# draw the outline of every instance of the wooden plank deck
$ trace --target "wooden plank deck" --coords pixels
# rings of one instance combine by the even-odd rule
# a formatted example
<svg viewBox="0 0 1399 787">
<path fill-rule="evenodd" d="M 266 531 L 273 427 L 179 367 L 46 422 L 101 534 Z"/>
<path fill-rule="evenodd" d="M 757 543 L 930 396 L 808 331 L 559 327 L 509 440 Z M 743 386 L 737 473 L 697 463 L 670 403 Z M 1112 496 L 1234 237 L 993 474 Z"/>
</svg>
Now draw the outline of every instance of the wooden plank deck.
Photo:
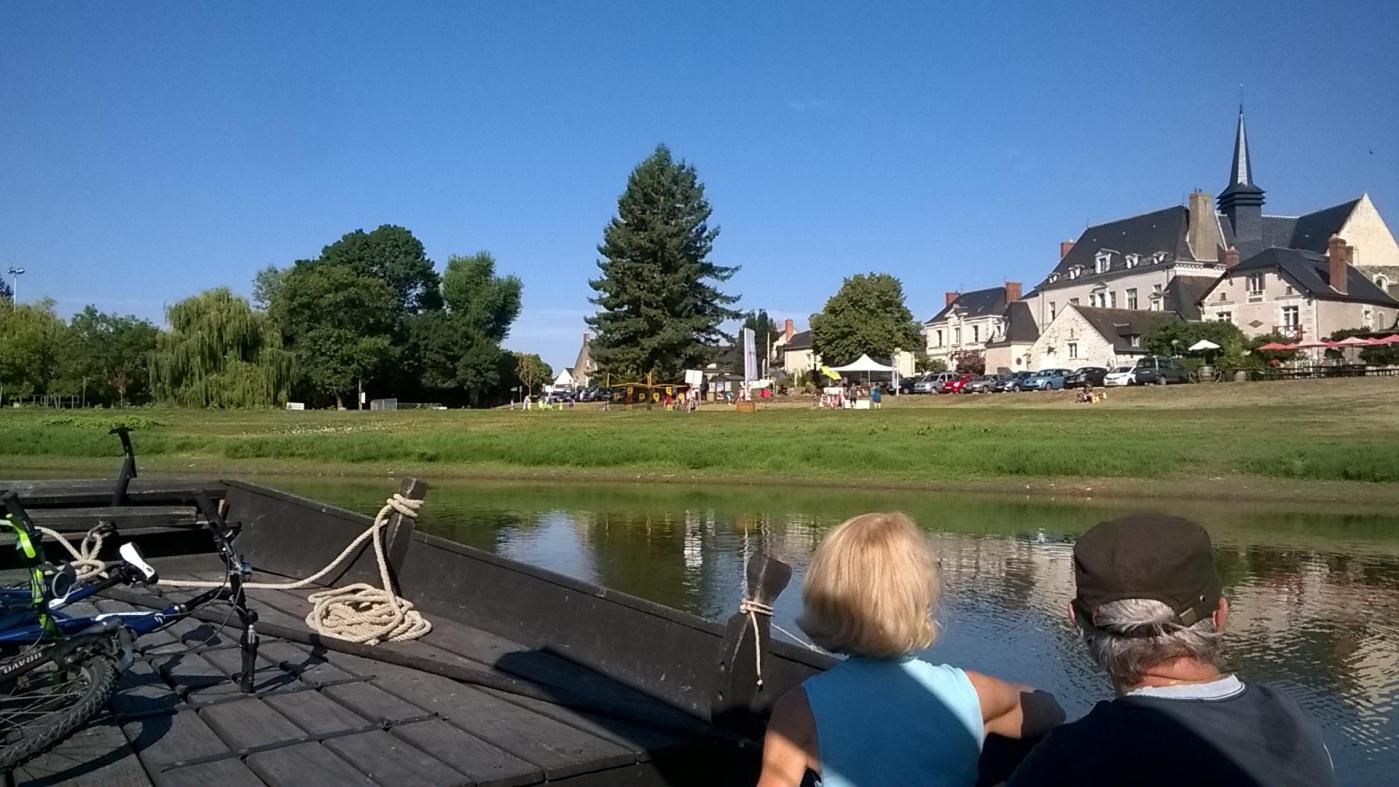
<svg viewBox="0 0 1399 787">
<path fill-rule="evenodd" d="M 528 684 L 536 693 L 591 697 L 591 709 L 453 680 L 431 672 L 267 636 L 263 636 L 253 694 L 242 694 L 229 678 L 241 665 L 236 628 L 188 618 L 140 641 L 137 663 L 122 677 L 107 711 L 67 740 L 13 774 L 18 784 L 187 785 L 472 785 L 713 783 L 703 764 L 714 743 L 699 720 L 581 666 L 448 619 L 434 617 L 434 631 L 422 640 L 380 646 L 387 651 L 480 670 Z M 304 629 L 305 591 L 256 591 L 250 594 L 263 621 Z M 162 577 L 216 576 L 212 555 L 153 559 Z M 101 599 L 94 606 L 107 612 L 134 609 L 122 600 Z"/>
</svg>

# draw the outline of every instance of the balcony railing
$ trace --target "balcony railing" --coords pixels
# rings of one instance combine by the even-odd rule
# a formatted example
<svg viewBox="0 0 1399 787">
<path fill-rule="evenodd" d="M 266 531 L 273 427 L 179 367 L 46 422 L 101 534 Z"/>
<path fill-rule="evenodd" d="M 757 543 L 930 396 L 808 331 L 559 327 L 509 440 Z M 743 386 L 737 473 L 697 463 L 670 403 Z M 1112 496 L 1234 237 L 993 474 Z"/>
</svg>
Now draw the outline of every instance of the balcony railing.
<svg viewBox="0 0 1399 787">
<path fill-rule="evenodd" d="M 1277 325 L 1273 326 L 1273 332 L 1283 337 L 1295 342 L 1300 341 L 1304 338 L 1304 329 L 1299 323 L 1298 325 Z"/>
</svg>

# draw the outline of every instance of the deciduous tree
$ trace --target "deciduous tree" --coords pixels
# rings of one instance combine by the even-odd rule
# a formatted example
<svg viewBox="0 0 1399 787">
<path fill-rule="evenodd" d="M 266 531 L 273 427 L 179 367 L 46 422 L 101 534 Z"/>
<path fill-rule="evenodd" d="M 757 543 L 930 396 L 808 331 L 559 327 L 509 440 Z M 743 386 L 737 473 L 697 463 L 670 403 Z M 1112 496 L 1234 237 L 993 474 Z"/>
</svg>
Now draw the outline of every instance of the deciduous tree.
<svg viewBox="0 0 1399 787">
<path fill-rule="evenodd" d="M 52 393 L 50 389 L 59 373 L 59 358 L 66 328 L 62 320 L 55 314 L 53 301 L 47 299 L 16 306 L 11 300 L 0 300 L 0 382 L 5 396 L 25 396 Z"/>
<path fill-rule="evenodd" d="M 515 374 L 526 395 L 530 393 L 537 387 L 550 381 L 553 376 L 553 370 L 539 355 L 516 352 L 514 356 L 516 361 Z"/>
<path fill-rule="evenodd" d="M 284 404 L 292 377 L 292 357 L 283 348 L 281 335 L 263 313 L 257 311 L 244 299 L 223 288 L 207 290 L 170 306 L 165 313 L 171 330 L 159 334 L 150 358 L 149 373 L 154 396 L 160 402 L 193 407 L 264 407 Z"/>
<path fill-rule="evenodd" d="M 507 335 L 521 308 L 522 284 L 516 276 L 496 276 L 494 259 L 487 251 L 471 255 L 450 257 L 442 280 L 442 298 L 445 308 L 420 314 L 411 323 L 413 354 L 423 385 L 448 398 L 462 399 L 473 405 L 481 404 L 496 391 L 508 387 L 509 361 L 500 345 Z"/>
<path fill-rule="evenodd" d="M 678 380 L 683 370 L 705 364 L 724 337 L 719 325 L 739 315 L 730 307 L 737 299 L 718 290 L 738 269 L 716 264 L 709 258 L 719 229 L 708 224 L 712 211 L 694 166 L 673 159 L 667 147 L 661 146 L 633 170 L 618 203 L 618 212 L 605 229 L 598 264 L 602 276 L 590 282 L 599 312 L 586 320 L 596 333 L 590 349 L 595 361 L 615 375 L 643 376 L 651 373 L 663 380 Z"/>
<path fill-rule="evenodd" d="M 395 292 L 385 281 L 349 265 L 319 261 L 302 261 L 286 271 L 272 312 L 286 339 L 287 347 L 294 355 L 299 379 L 315 393 L 333 399 L 338 407 L 343 407 L 345 398 L 362 386 L 365 380 L 374 380 L 392 358 L 399 305 Z"/>
<path fill-rule="evenodd" d="M 827 366 L 847 365 L 865 354 L 883 362 L 889 362 L 895 350 L 913 350 L 922 345 L 920 329 L 906 305 L 901 282 L 892 275 L 879 273 L 853 275 L 845 279 L 839 291 L 827 301 L 822 312 L 812 315 L 810 320 L 813 348 Z"/>
<path fill-rule="evenodd" d="M 118 406 L 145 401 L 149 395 L 149 355 L 156 347 L 159 329 L 150 322 L 135 317 L 102 313 L 90 305 L 71 319 L 65 338 L 61 374 L 68 394 L 82 391 L 88 403 L 101 403 Z"/>
</svg>

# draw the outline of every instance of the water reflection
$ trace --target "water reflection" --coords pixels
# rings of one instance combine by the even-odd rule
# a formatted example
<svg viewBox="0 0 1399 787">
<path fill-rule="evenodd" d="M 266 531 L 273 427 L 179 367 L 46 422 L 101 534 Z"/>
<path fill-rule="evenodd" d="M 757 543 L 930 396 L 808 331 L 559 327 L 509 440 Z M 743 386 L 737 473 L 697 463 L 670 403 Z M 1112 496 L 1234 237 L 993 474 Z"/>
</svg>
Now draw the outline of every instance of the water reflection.
<svg viewBox="0 0 1399 787">
<path fill-rule="evenodd" d="M 942 631 L 931 657 L 1043 686 L 1059 694 L 1072 715 L 1081 714 L 1110 691 L 1063 621 L 1063 609 L 1072 592 L 1071 540 L 1097 521 L 1141 508 L 1165 509 L 1199 520 L 1210 529 L 1233 610 L 1227 657 L 1246 679 L 1266 681 L 1291 694 L 1322 724 L 1344 783 L 1384 783 L 1399 765 L 1394 707 L 1399 695 L 1399 517 L 1389 513 L 1179 501 L 1138 504 L 1085 500 L 1012 499 L 887 491 L 854 492 L 813 489 L 712 488 L 438 483 L 432 489 L 420 526 L 439 535 L 711 618 L 723 618 L 737 607 L 746 557 L 762 550 L 794 565 L 794 587 L 779 599 L 774 616 L 789 629 L 799 609 L 798 584 L 811 552 L 825 530 L 849 516 L 871 510 L 903 510 L 927 529 L 943 561 L 945 596 L 939 615 Z M 271 484 L 366 512 L 375 509 L 392 483 L 275 479 Z"/>
</svg>

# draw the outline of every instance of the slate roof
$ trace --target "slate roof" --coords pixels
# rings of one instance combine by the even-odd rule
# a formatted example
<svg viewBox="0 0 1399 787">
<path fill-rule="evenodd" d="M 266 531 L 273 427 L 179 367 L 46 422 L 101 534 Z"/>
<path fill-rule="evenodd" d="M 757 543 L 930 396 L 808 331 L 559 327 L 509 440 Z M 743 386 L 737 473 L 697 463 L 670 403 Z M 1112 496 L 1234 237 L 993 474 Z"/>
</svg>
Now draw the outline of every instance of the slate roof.
<svg viewBox="0 0 1399 787">
<path fill-rule="evenodd" d="M 924 324 L 929 324 L 943 320 L 954 310 L 961 312 L 964 318 L 971 318 L 1002 314 L 1006 310 L 1005 287 L 998 287 L 961 293 L 955 301 L 948 305 Z"/>
<path fill-rule="evenodd" d="M 1163 290 L 1163 310 L 1174 313 L 1187 320 L 1198 322 L 1201 318 L 1200 302 L 1207 292 L 1213 288 L 1218 279 L 1212 277 L 1192 276 L 1175 276 Z"/>
<path fill-rule="evenodd" d="M 1331 288 L 1329 281 L 1329 263 L 1323 255 L 1308 251 L 1272 248 L 1264 251 L 1242 262 L 1229 271 L 1224 278 L 1228 278 L 1254 271 L 1278 270 L 1292 281 L 1299 291 L 1317 299 L 1364 303 L 1392 307 L 1399 306 L 1399 302 L 1381 289 L 1365 274 L 1351 265 L 1347 270 L 1347 294 L 1342 294 Z M 1213 285 L 1200 295 L 1202 300 L 1214 289 Z"/>
<path fill-rule="evenodd" d="M 1097 280 L 1108 280 L 1129 272 L 1140 272 L 1136 268 L 1128 269 L 1125 264 L 1127 254 L 1137 254 L 1141 259 L 1137 267 L 1155 265 L 1156 254 L 1165 252 L 1165 261 L 1194 258 L 1186 243 L 1189 210 L 1181 205 L 1090 227 L 1082 233 L 1069 252 L 1050 273 L 1059 275 L 1057 281 L 1051 283 L 1048 276 L 1039 288 L 1057 287 Z M 1111 269 L 1103 274 L 1096 273 L 1096 258 L 1100 251 L 1108 251 L 1111 257 Z M 1083 270 L 1078 278 L 1070 279 L 1070 270 L 1077 265 Z"/>
<path fill-rule="evenodd" d="M 1325 254 L 1330 236 L 1339 232 L 1361 199 L 1357 198 L 1346 202 L 1296 217 L 1266 215 L 1262 217 L 1262 248 L 1284 248 L 1299 249 Z M 1221 216 L 1221 225 L 1227 245 L 1238 245 L 1232 227 L 1226 216 Z"/>
<path fill-rule="evenodd" d="M 1005 327 L 1004 337 L 999 340 L 987 343 L 986 347 L 1005 346 L 1015 343 L 1033 343 L 1039 336 L 1040 332 L 1028 302 L 1022 300 L 1013 302 L 1007 307 L 1004 313 Z"/>
<path fill-rule="evenodd" d="M 782 352 L 812 349 L 812 338 L 810 330 L 794 333 L 789 341 L 782 346 Z"/>
<path fill-rule="evenodd" d="M 1076 306 L 1069 306 L 1074 309 L 1105 339 L 1112 343 L 1115 351 L 1124 353 L 1139 352 L 1146 353 L 1145 346 L 1132 346 L 1129 337 L 1133 335 L 1144 337 L 1162 323 L 1179 320 L 1181 318 L 1174 313 L 1121 309 L 1107 309 Z"/>
</svg>

